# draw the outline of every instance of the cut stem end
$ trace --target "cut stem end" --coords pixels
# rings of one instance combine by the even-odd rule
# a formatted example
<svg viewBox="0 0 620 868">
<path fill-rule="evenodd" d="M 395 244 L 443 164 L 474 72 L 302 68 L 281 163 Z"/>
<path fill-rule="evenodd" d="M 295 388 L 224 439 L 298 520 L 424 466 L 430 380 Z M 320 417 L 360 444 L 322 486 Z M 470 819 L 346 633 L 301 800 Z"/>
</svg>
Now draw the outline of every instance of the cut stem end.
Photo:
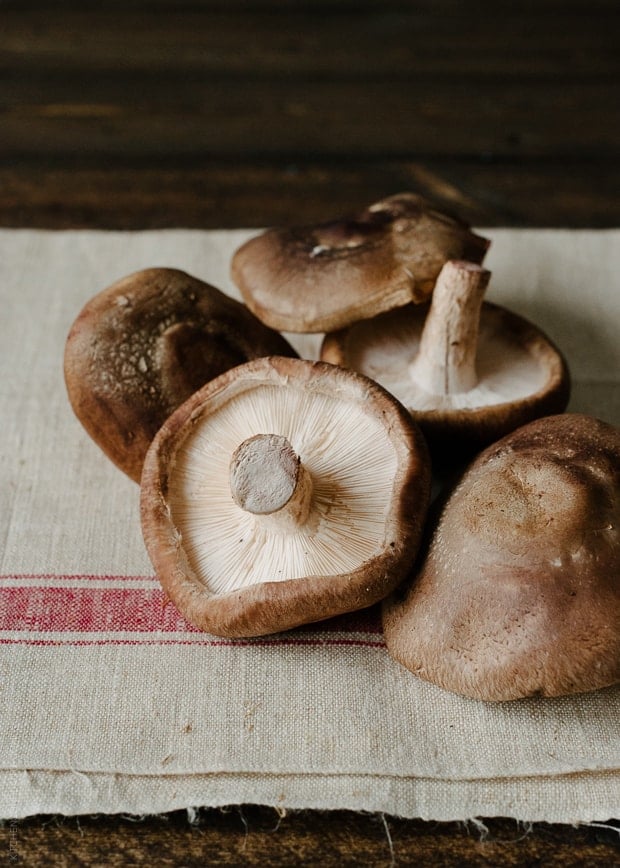
<svg viewBox="0 0 620 868">
<path fill-rule="evenodd" d="M 286 437 L 272 434 L 260 434 L 243 441 L 233 454 L 230 464 L 230 489 L 233 500 L 242 509 L 256 516 L 274 528 L 291 530 L 305 523 L 309 513 L 312 496 L 312 480 Z"/>
</svg>

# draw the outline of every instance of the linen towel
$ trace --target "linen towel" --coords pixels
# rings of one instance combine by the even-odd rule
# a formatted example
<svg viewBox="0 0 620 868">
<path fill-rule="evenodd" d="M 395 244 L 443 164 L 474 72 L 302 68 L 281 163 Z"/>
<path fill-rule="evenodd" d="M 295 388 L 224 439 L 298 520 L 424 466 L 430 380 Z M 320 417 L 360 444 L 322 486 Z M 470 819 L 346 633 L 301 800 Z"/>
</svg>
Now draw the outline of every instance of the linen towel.
<svg viewBox="0 0 620 868">
<path fill-rule="evenodd" d="M 120 277 L 143 267 L 176 266 L 238 297 L 227 272 L 233 250 L 252 233 L 240 231 L 63 232 L 3 230 L 0 241 L 0 817 L 21 817 L 35 813 L 146 812 L 253 802 L 288 808 L 356 809 L 438 821 L 502 815 L 528 821 L 575 822 L 601 821 L 620 814 L 620 691 L 617 687 L 573 697 L 486 704 L 457 697 L 416 679 L 389 657 L 382 638 L 378 608 L 258 640 L 227 640 L 199 633 L 167 602 L 145 554 L 138 516 L 139 490 L 92 443 L 69 408 L 62 376 L 63 345 L 71 323 L 87 299 Z M 568 360 L 574 380 L 570 409 L 591 413 L 620 426 L 620 231 L 482 230 L 493 242 L 485 264 L 494 272 L 487 297 L 535 321 L 558 344 Z M 320 337 L 289 337 L 304 356 L 316 357 Z"/>
</svg>

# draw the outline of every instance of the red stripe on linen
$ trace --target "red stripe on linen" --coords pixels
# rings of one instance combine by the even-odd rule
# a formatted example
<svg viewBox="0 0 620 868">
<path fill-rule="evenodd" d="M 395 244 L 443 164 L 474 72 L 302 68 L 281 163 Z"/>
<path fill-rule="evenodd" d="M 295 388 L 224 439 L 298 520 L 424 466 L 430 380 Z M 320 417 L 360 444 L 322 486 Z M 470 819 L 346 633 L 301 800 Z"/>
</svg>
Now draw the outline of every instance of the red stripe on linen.
<svg viewBox="0 0 620 868">
<path fill-rule="evenodd" d="M 59 573 L 13 573 L 11 574 L 0 574 L 0 581 L 5 580 L 33 579 L 44 580 L 58 580 L 56 579 L 70 580 L 74 579 L 81 580 L 116 580 L 131 581 L 148 580 L 157 581 L 156 575 L 123 575 L 101 574 L 77 574 L 71 573 L 67 574 Z"/>
<path fill-rule="evenodd" d="M 153 630 L 172 632 L 200 632 L 184 620 L 173 605 L 166 605 L 163 590 L 134 588 L 118 589 L 55 587 L 40 587 L 5 587 L 0 593 L 0 629 L 6 630 L 104 632 L 117 631 L 147 632 Z"/>
<path fill-rule="evenodd" d="M 34 643 L 57 644 L 58 638 L 46 639 L 42 633 L 102 633 L 101 639 L 66 637 L 72 644 L 113 643 L 125 644 L 148 641 L 148 633 L 177 634 L 158 637 L 156 644 L 183 641 L 183 634 L 193 636 L 188 640 L 195 644 L 202 634 L 182 617 L 160 587 L 131 587 L 132 581 L 155 578 L 151 576 L 135 576 L 32 574 L 0 576 L 0 631 L 18 634 L 0 642 L 16 641 Z M 365 644 L 365 640 L 346 636 L 352 633 L 367 635 L 382 643 L 379 608 L 374 608 L 342 616 L 298 629 L 277 640 L 263 640 L 270 643 L 299 644 L 305 642 L 312 644 Z M 40 579 L 42 585 L 24 587 L 12 586 L 11 581 L 17 582 L 21 579 Z M 329 634 L 329 639 L 303 639 L 303 634 Z M 230 644 L 229 640 L 215 640 L 205 637 L 205 644 Z M 133 637 L 103 636 L 114 633 L 134 633 Z M 107 580 L 114 581 L 116 587 L 106 588 L 100 585 Z M 54 586 L 53 580 L 62 580 L 65 586 Z M 97 586 L 88 587 L 89 579 L 97 580 Z M 127 581 L 127 587 L 118 587 L 118 583 Z"/>
<path fill-rule="evenodd" d="M 371 640 L 335 638 L 321 639 L 306 639 L 284 636 L 284 638 L 259 637 L 241 640 L 236 640 L 212 638 L 205 638 L 196 642 L 175 638 L 165 638 L 153 640 L 145 639 L 113 639 L 87 640 L 75 639 L 67 640 L 35 638 L 29 639 L 20 638 L 12 639 L 0 638 L 0 645 L 9 644 L 22 644 L 42 646 L 55 646 L 69 644 L 77 646 L 110 645 L 190 645 L 217 647 L 285 646 L 323 647 L 328 646 L 349 646 L 376 648 L 384 648 L 385 644 L 381 639 Z"/>
</svg>

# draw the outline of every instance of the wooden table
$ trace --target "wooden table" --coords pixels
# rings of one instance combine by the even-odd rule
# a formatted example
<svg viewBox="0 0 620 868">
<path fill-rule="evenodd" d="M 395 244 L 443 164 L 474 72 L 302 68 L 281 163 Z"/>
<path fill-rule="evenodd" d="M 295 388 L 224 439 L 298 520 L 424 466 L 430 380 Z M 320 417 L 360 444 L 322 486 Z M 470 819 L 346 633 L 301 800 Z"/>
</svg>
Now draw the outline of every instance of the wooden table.
<svg viewBox="0 0 620 868">
<path fill-rule="evenodd" d="M 103 0 L 99 3 L 5 0 L 0 5 L 0 226 L 53 228 L 248 227 L 328 219 L 400 190 L 415 190 L 478 226 L 607 227 L 620 225 L 618 46 L 620 8 L 616 0 L 526 0 L 520 3 L 447 0 L 316 0 L 296 3 L 283 0 Z M 526 826 L 504 818 L 485 819 L 483 824 L 430 823 L 348 813 L 293 812 L 281 817 L 269 808 L 246 806 L 141 819 L 123 817 L 37 818 L 4 824 L 4 852 L 28 865 L 448 865 L 620 865 L 619 832 L 601 827 Z"/>
</svg>

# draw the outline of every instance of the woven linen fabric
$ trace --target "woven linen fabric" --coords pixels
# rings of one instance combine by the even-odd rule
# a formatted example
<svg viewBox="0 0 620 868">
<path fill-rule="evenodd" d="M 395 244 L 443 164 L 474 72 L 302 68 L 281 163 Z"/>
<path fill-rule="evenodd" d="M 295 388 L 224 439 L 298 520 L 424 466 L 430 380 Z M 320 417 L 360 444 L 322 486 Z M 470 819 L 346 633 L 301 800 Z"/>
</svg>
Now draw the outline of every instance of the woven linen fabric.
<svg viewBox="0 0 620 868">
<path fill-rule="evenodd" d="M 528 821 L 599 822 L 620 814 L 620 692 L 616 687 L 581 696 L 490 704 L 464 699 L 420 681 L 390 658 L 383 642 L 378 608 L 278 635 L 251 640 L 226 640 L 197 632 L 166 601 L 147 558 L 140 534 L 137 487 L 108 461 L 74 418 L 63 387 L 62 355 L 69 327 L 87 299 L 122 276 L 143 267 L 176 266 L 235 295 L 228 273 L 231 252 L 252 233 L 237 231 L 60 232 L 0 230 L 0 359 L 0 817 L 21 817 L 35 813 L 146 812 L 250 802 L 289 808 L 358 809 L 440 821 L 502 815 Z M 483 230 L 493 241 L 487 262 L 494 274 L 488 296 L 537 322 L 564 351 L 574 376 L 572 408 L 620 425 L 620 295 L 614 282 L 620 267 L 620 231 Z M 291 338 L 304 355 L 316 356 L 318 336 Z"/>
</svg>

